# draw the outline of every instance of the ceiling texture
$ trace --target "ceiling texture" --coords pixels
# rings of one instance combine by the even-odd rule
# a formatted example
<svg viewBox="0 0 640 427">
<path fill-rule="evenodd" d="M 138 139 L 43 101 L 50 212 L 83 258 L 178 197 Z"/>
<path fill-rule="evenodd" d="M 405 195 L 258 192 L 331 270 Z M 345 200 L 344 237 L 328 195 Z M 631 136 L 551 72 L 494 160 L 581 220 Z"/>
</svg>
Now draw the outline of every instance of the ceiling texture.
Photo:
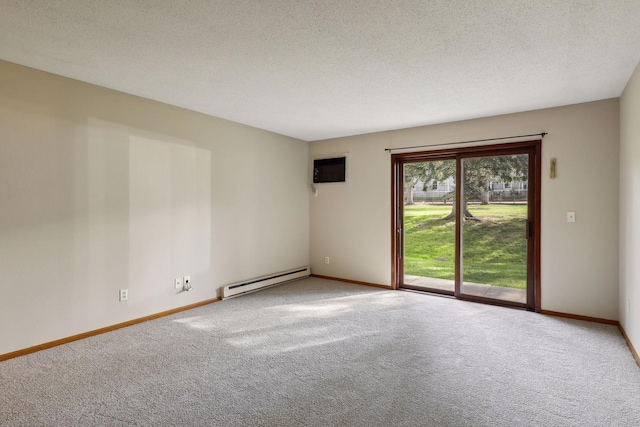
<svg viewBox="0 0 640 427">
<path fill-rule="evenodd" d="M 145 0 L 0 0 L 0 59 L 283 134 L 308 141 L 504 114 L 618 97 L 640 58 L 640 1 L 636 0 Z"/>
</svg>

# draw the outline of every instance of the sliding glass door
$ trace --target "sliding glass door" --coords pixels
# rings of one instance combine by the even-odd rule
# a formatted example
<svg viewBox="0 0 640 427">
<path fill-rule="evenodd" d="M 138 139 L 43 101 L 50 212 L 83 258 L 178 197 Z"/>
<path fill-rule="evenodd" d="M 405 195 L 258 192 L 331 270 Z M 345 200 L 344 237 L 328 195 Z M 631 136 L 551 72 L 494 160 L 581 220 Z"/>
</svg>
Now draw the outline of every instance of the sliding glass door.
<svg viewBox="0 0 640 427">
<path fill-rule="evenodd" d="M 528 186 L 529 154 L 461 158 L 462 178 L 461 195 L 463 207 L 460 224 L 462 228 L 460 257 L 461 279 L 460 295 L 465 295 L 527 304 L 526 290 L 527 286 L 529 214 Z"/>
<path fill-rule="evenodd" d="M 455 281 L 456 265 L 455 250 L 456 246 L 455 195 L 456 158 L 450 159 L 405 163 L 403 167 L 404 180 L 403 213 L 403 284 L 412 289 L 437 291 L 453 295 L 455 290 Z"/>
<path fill-rule="evenodd" d="M 394 256 L 393 261 L 394 287 L 440 293 L 466 299 L 539 310 L 539 221 L 540 141 L 524 143 L 393 155 L 394 209 Z"/>
</svg>

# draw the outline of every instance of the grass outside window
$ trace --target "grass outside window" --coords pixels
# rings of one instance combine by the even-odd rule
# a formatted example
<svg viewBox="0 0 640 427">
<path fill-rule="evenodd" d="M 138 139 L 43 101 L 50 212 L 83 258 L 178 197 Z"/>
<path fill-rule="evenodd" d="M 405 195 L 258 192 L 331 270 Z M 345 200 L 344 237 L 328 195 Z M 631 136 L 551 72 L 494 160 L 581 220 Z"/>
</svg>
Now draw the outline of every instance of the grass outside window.
<svg viewBox="0 0 640 427">
<path fill-rule="evenodd" d="M 479 221 L 465 221 L 463 229 L 463 263 L 464 281 L 469 282 L 522 289 L 526 289 L 527 265 L 527 242 L 526 238 L 527 206 L 523 204 L 507 205 L 470 205 L 469 210 Z M 425 205 L 405 205 L 405 231 L 404 246 L 405 274 L 454 280 L 455 276 L 455 221 L 442 219 L 451 212 L 452 205 Z"/>
</svg>

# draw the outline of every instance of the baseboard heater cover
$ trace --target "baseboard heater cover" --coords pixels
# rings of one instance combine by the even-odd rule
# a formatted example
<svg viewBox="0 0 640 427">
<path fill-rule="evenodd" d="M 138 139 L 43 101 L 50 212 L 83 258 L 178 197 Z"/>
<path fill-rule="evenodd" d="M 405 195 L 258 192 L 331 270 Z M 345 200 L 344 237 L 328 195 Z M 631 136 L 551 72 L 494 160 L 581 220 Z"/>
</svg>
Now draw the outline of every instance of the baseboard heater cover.
<svg viewBox="0 0 640 427">
<path fill-rule="evenodd" d="M 222 289 L 222 299 L 226 299 L 242 295 L 285 283 L 294 280 L 310 276 L 310 267 L 306 266 L 287 271 L 277 273 L 225 286 Z"/>
</svg>

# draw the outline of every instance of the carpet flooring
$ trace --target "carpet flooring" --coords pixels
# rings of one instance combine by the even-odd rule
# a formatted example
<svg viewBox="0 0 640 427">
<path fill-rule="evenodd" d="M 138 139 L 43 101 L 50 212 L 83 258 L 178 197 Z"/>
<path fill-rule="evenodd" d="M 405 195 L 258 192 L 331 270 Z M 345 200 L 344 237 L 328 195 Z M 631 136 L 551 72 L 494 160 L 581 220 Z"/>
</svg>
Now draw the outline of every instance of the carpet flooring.
<svg viewBox="0 0 640 427">
<path fill-rule="evenodd" d="M 640 426 L 640 370 L 616 327 L 408 292 L 390 291 L 314 278 L 308 278 L 231 300 L 227 300 L 0 363 L 0 426 L 563 426 Z"/>
</svg>

